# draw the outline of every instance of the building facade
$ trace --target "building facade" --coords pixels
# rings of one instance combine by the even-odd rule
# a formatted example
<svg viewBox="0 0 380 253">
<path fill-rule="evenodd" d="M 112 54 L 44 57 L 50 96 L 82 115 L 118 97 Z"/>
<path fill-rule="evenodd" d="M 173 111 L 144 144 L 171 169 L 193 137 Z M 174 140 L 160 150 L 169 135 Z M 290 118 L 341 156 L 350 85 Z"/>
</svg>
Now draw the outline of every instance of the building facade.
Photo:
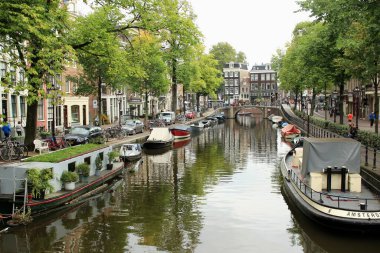
<svg viewBox="0 0 380 253">
<path fill-rule="evenodd" d="M 250 99 L 252 104 L 261 103 L 265 103 L 267 104 L 275 102 L 278 98 L 277 72 L 271 69 L 271 64 L 263 64 L 261 65 L 254 65 L 250 72 L 250 87 L 251 95 Z"/>
<path fill-rule="evenodd" d="M 249 77 L 248 64 L 230 62 L 225 64 L 223 69 L 224 83 L 224 104 L 235 105 L 249 100 L 249 96 L 247 99 L 247 89 L 250 90 L 246 82 Z"/>
</svg>

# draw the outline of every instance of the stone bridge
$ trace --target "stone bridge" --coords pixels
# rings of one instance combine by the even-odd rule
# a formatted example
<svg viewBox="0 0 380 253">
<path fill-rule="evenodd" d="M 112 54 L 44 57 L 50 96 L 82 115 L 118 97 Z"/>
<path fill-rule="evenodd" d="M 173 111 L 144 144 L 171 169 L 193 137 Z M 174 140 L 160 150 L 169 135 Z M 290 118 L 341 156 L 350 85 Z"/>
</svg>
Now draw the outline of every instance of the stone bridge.
<svg viewBox="0 0 380 253">
<path fill-rule="evenodd" d="M 219 110 L 224 113 L 225 117 L 231 119 L 232 119 L 236 118 L 239 113 L 245 114 L 251 114 L 256 117 L 260 116 L 264 118 L 266 118 L 272 114 L 279 115 L 281 115 L 281 108 L 277 106 L 270 106 L 250 105 L 246 105 L 244 106 L 232 106 L 220 108 Z"/>
</svg>

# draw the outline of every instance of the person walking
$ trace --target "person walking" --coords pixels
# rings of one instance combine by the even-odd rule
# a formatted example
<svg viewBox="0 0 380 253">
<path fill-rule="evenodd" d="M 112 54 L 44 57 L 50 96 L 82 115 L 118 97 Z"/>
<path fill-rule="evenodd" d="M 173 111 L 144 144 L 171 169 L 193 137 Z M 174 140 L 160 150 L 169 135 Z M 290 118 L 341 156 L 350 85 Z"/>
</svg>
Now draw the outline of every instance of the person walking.
<svg viewBox="0 0 380 253">
<path fill-rule="evenodd" d="M 18 121 L 15 127 L 16 131 L 18 136 L 22 136 L 23 128 L 21 124 L 21 121 Z"/>
<path fill-rule="evenodd" d="M 351 113 L 350 112 L 347 116 L 348 123 L 349 122 L 351 122 L 353 118 L 353 114 Z"/>
<path fill-rule="evenodd" d="M 370 126 L 371 127 L 373 127 L 374 122 L 376 118 L 376 116 L 374 112 L 372 112 L 369 114 Z"/>
<path fill-rule="evenodd" d="M 4 121 L 2 125 L 2 130 L 4 134 L 5 138 L 8 138 L 9 137 L 11 132 L 11 128 L 10 124 L 6 121 Z"/>
</svg>

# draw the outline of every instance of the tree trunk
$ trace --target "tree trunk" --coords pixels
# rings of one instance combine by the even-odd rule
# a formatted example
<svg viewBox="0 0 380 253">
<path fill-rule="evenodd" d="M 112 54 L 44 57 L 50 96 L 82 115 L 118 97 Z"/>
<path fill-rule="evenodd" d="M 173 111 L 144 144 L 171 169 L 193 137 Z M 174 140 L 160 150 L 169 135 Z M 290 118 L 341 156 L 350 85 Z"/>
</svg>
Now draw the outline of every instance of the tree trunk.
<svg viewBox="0 0 380 253">
<path fill-rule="evenodd" d="M 147 124 L 148 120 L 148 105 L 149 107 L 148 98 L 148 93 L 149 92 L 145 91 L 145 108 L 144 112 L 145 110 L 145 115 L 144 119 L 145 121 L 145 125 Z"/>
<path fill-rule="evenodd" d="M 378 85 L 379 83 L 378 78 L 375 77 L 373 80 L 374 90 L 375 101 L 375 105 L 374 112 L 376 116 L 375 123 L 375 131 L 376 135 L 378 133 L 379 119 L 379 107 L 378 90 Z"/>
<path fill-rule="evenodd" d="M 313 90 L 313 92 L 311 104 L 310 116 L 313 116 L 316 102 L 316 92 L 314 88 L 313 88 L 312 92 Z"/>
<path fill-rule="evenodd" d="M 33 148 L 33 142 L 36 136 L 37 122 L 37 117 L 38 101 L 33 101 L 32 104 L 28 105 L 27 113 L 27 117 L 25 131 L 25 139 L 24 143 L 26 144 L 28 148 Z"/>
<path fill-rule="evenodd" d="M 173 112 L 176 112 L 177 106 L 177 78 L 176 73 L 177 65 L 177 61 L 176 59 L 172 59 L 172 94 L 172 100 L 171 107 Z"/>
<path fill-rule="evenodd" d="M 102 115 L 101 111 L 102 107 L 101 101 L 102 95 L 102 86 L 101 88 L 102 80 L 100 76 L 98 78 L 98 99 L 97 97 L 98 103 L 98 123 L 100 127 L 102 124 L 102 119 L 101 115 Z"/>
<path fill-rule="evenodd" d="M 341 82 L 339 86 L 339 101 L 338 99 L 339 103 L 338 105 L 340 116 L 339 114 L 340 118 L 340 122 L 339 122 L 341 125 L 344 124 L 344 119 L 343 104 L 344 88 L 344 77 L 343 79 L 342 77 Z"/>
<path fill-rule="evenodd" d="M 200 93 L 196 93 L 196 100 L 197 112 L 200 112 Z"/>
</svg>

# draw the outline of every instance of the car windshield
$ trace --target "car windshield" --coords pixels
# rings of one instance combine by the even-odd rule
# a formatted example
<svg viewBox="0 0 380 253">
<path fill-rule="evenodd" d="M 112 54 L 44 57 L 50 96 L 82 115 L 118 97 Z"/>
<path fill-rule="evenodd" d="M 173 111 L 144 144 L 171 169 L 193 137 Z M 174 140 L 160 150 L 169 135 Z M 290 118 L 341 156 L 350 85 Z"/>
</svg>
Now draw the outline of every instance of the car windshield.
<svg viewBox="0 0 380 253">
<path fill-rule="evenodd" d="M 70 132 L 72 134 L 88 135 L 89 134 L 89 130 L 84 128 L 72 128 Z"/>
<path fill-rule="evenodd" d="M 132 120 L 126 120 L 125 123 L 125 125 L 135 125 L 135 122 Z"/>
<path fill-rule="evenodd" d="M 169 113 L 162 113 L 162 116 L 165 117 L 170 117 L 172 115 Z"/>
</svg>

